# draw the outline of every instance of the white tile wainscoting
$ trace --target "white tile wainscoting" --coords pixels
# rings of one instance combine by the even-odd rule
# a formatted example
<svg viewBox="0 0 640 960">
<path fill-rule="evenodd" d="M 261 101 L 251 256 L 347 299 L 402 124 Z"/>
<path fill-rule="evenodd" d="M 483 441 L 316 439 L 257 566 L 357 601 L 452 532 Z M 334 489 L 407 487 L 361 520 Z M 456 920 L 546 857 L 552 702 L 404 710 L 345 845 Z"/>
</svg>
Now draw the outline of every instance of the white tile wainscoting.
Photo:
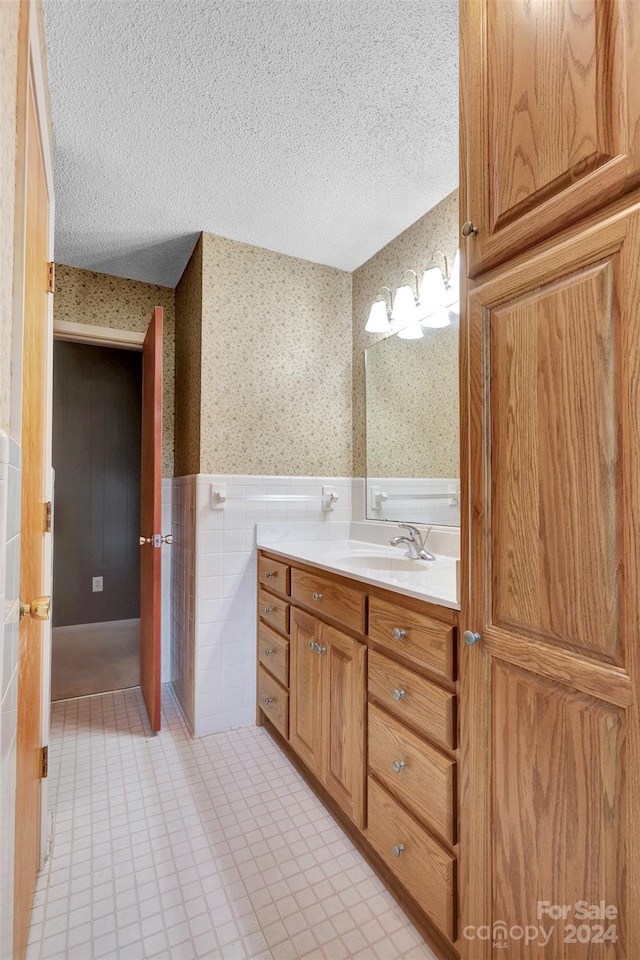
<svg viewBox="0 0 640 960">
<path fill-rule="evenodd" d="M 460 526 L 460 479 L 438 478 L 423 479 L 415 478 L 387 478 L 367 478 L 366 485 L 367 502 L 364 506 L 365 516 L 377 520 L 401 517 L 416 523 L 449 526 Z"/>
<path fill-rule="evenodd" d="M 162 548 L 161 583 L 162 604 L 161 623 L 161 683 L 168 683 L 171 678 L 171 592 L 172 549 L 170 544 L 164 544 Z M 172 500 L 173 482 L 171 478 L 162 478 L 162 528 L 160 532 L 164 535 L 172 534 Z"/>
<path fill-rule="evenodd" d="M 192 733 L 196 737 L 253 724 L 255 715 L 256 627 L 256 566 L 255 529 L 257 523 L 288 523 L 316 521 L 328 526 L 351 521 L 352 478 L 225 475 L 197 475 L 173 480 L 173 521 L 171 683 Z M 332 510 L 323 510 L 322 486 L 334 487 L 339 497 Z M 223 507 L 212 507 L 212 485 L 225 484 L 227 500 Z M 272 496 L 315 496 L 313 501 L 261 501 L 253 498 Z"/>
</svg>

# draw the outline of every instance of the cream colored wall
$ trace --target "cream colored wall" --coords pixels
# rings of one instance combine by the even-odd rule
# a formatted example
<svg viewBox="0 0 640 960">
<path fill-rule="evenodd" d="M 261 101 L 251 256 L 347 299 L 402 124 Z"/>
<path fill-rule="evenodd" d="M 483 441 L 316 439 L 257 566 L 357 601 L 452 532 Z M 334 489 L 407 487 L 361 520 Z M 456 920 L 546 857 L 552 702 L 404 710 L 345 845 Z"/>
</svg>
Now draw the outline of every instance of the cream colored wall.
<svg viewBox="0 0 640 960">
<path fill-rule="evenodd" d="M 353 369 L 352 401 L 353 429 L 353 476 L 366 476 L 365 412 L 365 349 L 385 336 L 366 333 L 364 329 L 371 304 L 383 285 L 395 290 L 402 282 L 404 271 L 414 269 L 420 278 L 434 248 L 442 250 L 451 262 L 459 244 L 458 211 L 458 191 L 456 190 L 429 211 L 419 220 L 383 248 L 353 273 L 353 342 L 352 347 Z M 448 402 L 442 406 L 436 399 L 427 409 L 432 420 L 438 420 L 440 424 L 452 422 Z M 405 472 L 404 461 L 409 464 L 412 456 L 403 444 L 398 453 L 398 475 L 412 476 L 412 472 Z M 454 416 L 457 424 L 457 409 Z"/>
<path fill-rule="evenodd" d="M 189 262 L 175 291 L 175 313 L 176 335 L 175 364 L 176 373 L 175 392 L 175 413 L 176 431 L 175 454 L 175 476 L 185 476 L 200 473 L 201 378 L 203 282 L 203 240 L 200 236 Z"/>
<path fill-rule="evenodd" d="M 349 476 L 351 471 L 351 274 L 210 234 L 203 234 L 203 278 L 201 472 L 210 473 Z"/>
<path fill-rule="evenodd" d="M 10 425 L 12 302 L 13 289 L 15 180 L 16 174 L 16 96 L 19 6 L 17 0 L 1 0 L 0 5 L 0 428 L 8 432 Z"/>
<path fill-rule="evenodd" d="M 54 320 L 82 323 L 136 332 L 146 332 L 154 306 L 161 306 L 164 310 L 164 336 L 163 365 L 164 371 L 163 408 L 163 476 L 173 477 L 174 453 L 175 299 L 174 289 L 56 264 L 56 288 L 54 298 Z"/>
</svg>

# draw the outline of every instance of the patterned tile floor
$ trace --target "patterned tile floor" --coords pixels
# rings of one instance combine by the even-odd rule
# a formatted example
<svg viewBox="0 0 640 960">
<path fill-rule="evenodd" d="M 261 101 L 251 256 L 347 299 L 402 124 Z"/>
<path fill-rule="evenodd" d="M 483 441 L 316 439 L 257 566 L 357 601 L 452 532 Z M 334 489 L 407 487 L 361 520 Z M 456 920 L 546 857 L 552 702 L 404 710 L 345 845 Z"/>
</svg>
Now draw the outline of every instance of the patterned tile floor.
<svg viewBox="0 0 640 960">
<path fill-rule="evenodd" d="M 348 839 L 266 733 L 256 727 L 191 740 L 170 690 L 164 687 L 163 730 L 158 737 L 149 736 L 139 689 L 53 704 L 50 755 L 50 801 L 55 817 L 53 855 L 37 884 L 27 960 L 152 960 L 347 960 L 433 960 L 432 953 Z"/>
</svg>

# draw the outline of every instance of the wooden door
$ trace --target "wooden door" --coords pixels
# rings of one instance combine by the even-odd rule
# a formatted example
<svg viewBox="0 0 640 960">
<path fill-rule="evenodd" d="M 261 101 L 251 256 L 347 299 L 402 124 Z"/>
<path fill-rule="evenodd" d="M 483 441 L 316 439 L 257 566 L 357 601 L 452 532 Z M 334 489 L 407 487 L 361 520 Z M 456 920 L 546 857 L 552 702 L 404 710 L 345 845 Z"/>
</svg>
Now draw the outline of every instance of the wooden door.
<svg viewBox="0 0 640 960">
<path fill-rule="evenodd" d="M 504 940 L 503 930 L 483 941 L 477 928 L 503 921 L 507 927 L 537 925 L 555 929 L 546 947 L 512 938 L 503 953 L 511 958 L 635 958 L 640 956 L 640 850 L 640 719 L 638 709 L 640 609 L 638 559 L 640 555 L 640 205 L 637 191 L 632 206 L 599 223 L 596 218 L 488 277 L 469 294 L 469 410 L 471 490 L 471 599 L 463 598 L 463 626 L 482 635 L 475 645 L 460 644 L 462 797 L 460 850 L 464 866 L 461 951 L 473 960 L 495 955 L 491 940 Z M 582 903 L 604 905 L 608 915 L 584 920 Z"/>
<path fill-rule="evenodd" d="M 322 676 L 323 659 L 319 652 L 321 637 L 321 625 L 315 618 L 295 608 L 291 611 L 290 684 L 290 706 L 289 739 L 292 746 L 311 770 L 321 779 L 323 774 L 322 758 Z"/>
<path fill-rule="evenodd" d="M 640 84 L 636 81 L 640 56 L 640 5 L 634 0 L 489 0 L 465 0 L 461 4 L 461 83 L 467 151 L 465 161 L 469 199 L 461 219 L 473 222 L 479 233 L 467 241 L 471 276 L 571 224 L 624 193 L 640 181 Z"/>
<path fill-rule="evenodd" d="M 162 534 L 161 530 L 162 512 L 161 506 L 162 484 L 162 363 L 163 309 L 156 306 L 144 340 L 143 351 L 141 507 L 141 574 L 140 602 L 141 612 L 140 653 L 140 683 L 152 730 L 158 732 L 161 726 L 161 584 Z"/>
<path fill-rule="evenodd" d="M 14 956 L 20 960 L 25 954 L 37 871 L 39 866 L 42 755 L 41 733 L 42 659 L 43 629 L 40 617 L 48 618 L 46 605 L 36 608 L 32 603 L 49 591 L 44 579 L 44 506 L 46 483 L 45 446 L 48 331 L 47 316 L 47 265 L 50 197 L 48 193 L 33 85 L 29 75 L 27 94 L 26 133 L 27 139 L 26 184 L 25 279 L 22 413 L 22 480 L 20 578 L 20 599 L 31 609 L 21 617 L 19 636 L 17 726 L 15 883 L 14 892 Z"/>
<path fill-rule="evenodd" d="M 364 828 L 365 767 L 366 645 L 325 624 L 322 630 L 320 658 L 323 662 L 323 765 L 325 786 L 346 813 L 360 828 Z"/>
</svg>

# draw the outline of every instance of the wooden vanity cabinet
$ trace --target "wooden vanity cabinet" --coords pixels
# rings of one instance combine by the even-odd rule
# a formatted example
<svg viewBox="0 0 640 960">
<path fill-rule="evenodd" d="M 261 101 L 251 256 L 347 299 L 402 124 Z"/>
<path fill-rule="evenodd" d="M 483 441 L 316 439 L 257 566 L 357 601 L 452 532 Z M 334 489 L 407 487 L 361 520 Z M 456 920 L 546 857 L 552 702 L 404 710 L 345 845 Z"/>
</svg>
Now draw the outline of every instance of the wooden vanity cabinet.
<svg viewBox="0 0 640 960">
<path fill-rule="evenodd" d="M 292 657 L 290 723 L 290 744 L 353 822 L 360 827 L 364 826 L 365 777 L 366 645 L 295 607 L 292 613 L 291 645 Z"/>
<path fill-rule="evenodd" d="M 261 675 L 268 669 L 283 685 L 279 703 L 288 695 L 288 744 L 313 779 L 353 826 L 354 838 L 439 955 L 446 959 L 458 957 L 458 858 L 456 661 L 457 613 L 290 561 L 290 570 L 281 571 L 277 587 L 261 572 L 275 570 L 273 557 L 259 555 L 258 653 Z M 288 638 L 274 632 L 271 590 L 274 594 L 287 582 L 291 588 L 280 599 L 290 606 Z M 287 739 L 285 723 L 274 723 L 274 704 L 263 710 L 258 702 L 258 722 L 265 718 Z M 285 683 L 283 643 L 288 647 L 288 690 Z"/>
</svg>

